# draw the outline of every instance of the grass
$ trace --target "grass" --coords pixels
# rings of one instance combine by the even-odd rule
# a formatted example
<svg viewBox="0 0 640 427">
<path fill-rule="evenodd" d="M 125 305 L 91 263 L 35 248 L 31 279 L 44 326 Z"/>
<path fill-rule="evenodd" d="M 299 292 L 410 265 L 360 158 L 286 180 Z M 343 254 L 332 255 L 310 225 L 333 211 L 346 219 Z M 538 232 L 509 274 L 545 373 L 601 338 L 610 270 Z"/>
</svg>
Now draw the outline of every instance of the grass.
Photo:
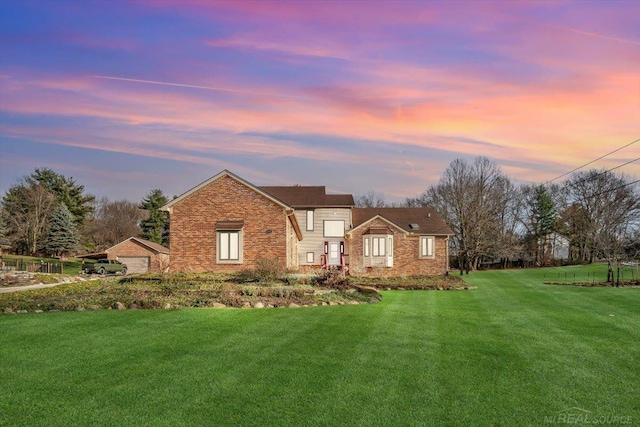
<svg viewBox="0 0 640 427">
<path fill-rule="evenodd" d="M 22 260 L 26 263 L 32 263 L 30 262 L 39 263 L 42 261 L 46 263 L 58 264 L 62 261 L 55 258 L 37 257 L 28 256 L 12 255 L 3 255 L 2 257 L 5 261 Z M 70 258 L 63 261 L 62 260 L 63 268 L 64 275 L 79 275 L 81 269 L 82 263 L 82 259 L 78 258 Z"/>
<path fill-rule="evenodd" d="M 562 269 L 474 272 L 464 278 L 477 289 L 469 291 L 387 291 L 381 303 L 368 305 L 258 310 L 221 310 L 203 309 L 75 312 L 0 316 L 0 425 L 378 425 L 541 425 L 569 408 L 579 408 L 594 416 L 631 417 L 630 425 L 640 422 L 637 388 L 640 383 L 640 288 L 586 288 L 542 285 L 544 274 Z"/>
</svg>

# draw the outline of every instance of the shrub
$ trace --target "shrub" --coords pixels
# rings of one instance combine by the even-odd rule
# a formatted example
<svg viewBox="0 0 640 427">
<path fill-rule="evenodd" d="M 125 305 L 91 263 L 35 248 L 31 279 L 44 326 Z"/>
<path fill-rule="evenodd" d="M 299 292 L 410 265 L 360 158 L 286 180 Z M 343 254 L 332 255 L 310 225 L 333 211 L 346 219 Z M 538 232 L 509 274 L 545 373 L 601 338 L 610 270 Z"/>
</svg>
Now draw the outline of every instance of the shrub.
<svg viewBox="0 0 640 427">
<path fill-rule="evenodd" d="M 345 290 L 351 288 L 349 278 L 344 275 L 342 271 L 330 269 L 325 271 L 316 277 L 315 282 L 317 286 L 327 287 L 332 289 L 341 290 Z"/>
<path fill-rule="evenodd" d="M 278 280 L 283 280 L 286 270 L 282 264 L 278 260 L 274 259 L 263 258 L 256 261 L 256 266 L 252 269 L 247 269 L 241 272 L 237 278 L 240 283 L 247 282 L 257 282 L 263 284 L 272 282 Z"/>
</svg>

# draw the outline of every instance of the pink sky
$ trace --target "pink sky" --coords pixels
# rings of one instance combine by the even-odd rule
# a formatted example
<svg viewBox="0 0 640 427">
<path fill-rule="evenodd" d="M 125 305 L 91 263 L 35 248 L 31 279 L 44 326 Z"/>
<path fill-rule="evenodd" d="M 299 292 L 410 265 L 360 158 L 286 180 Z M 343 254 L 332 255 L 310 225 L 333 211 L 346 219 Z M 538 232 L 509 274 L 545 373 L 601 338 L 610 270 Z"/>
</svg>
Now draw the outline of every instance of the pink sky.
<svg viewBox="0 0 640 427">
<path fill-rule="evenodd" d="M 156 2 L 77 2 L 5 2 L 0 4 L 0 185 L 2 192 L 36 167 L 50 167 L 77 180 L 98 196 L 138 200 L 155 187 L 170 195 L 179 194 L 226 168 L 257 184 L 324 184 L 332 191 L 362 194 L 374 190 L 393 202 L 417 195 L 436 182 L 452 159 L 488 156 L 517 182 L 543 182 L 640 138 L 640 3 L 628 1 L 579 2 Z M 640 142 L 591 165 L 609 169 L 640 156 Z M 640 177 L 640 161 L 618 170 Z"/>
</svg>

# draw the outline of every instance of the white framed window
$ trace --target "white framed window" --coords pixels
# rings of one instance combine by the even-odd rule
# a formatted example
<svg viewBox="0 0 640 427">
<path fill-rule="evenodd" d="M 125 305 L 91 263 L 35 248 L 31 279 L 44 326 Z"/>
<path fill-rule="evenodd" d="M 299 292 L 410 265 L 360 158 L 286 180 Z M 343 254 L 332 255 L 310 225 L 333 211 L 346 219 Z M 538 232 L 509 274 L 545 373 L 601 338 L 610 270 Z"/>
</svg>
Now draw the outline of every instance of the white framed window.
<svg viewBox="0 0 640 427">
<path fill-rule="evenodd" d="M 314 261 L 314 252 L 307 252 L 306 255 L 306 262 L 309 263 L 313 263 Z"/>
<path fill-rule="evenodd" d="M 376 257 L 379 256 L 381 257 L 387 255 L 385 254 L 386 242 L 386 236 L 383 236 L 379 237 L 372 237 L 372 256 Z"/>
<path fill-rule="evenodd" d="M 435 258 L 435 253 L 434 249 L 435 245 L 435 237 L 431 236 L 420 236 L 420 258 Z"/>
<path fill-rule="evenodd" d="M 370 241 L 368 237 L 364 239 L 364 255 L 365 257 L 369 257 L 370 255 Z"/>
<path fill-rule="evenodd" d="M 324 220 L 324 237 L 344 237 L 345 227 L 345 220 Z"/>
<path fill-rule="evenodd" d="M 306 213 L 306 230 L 309 231 L 314 231 L 314 211 L 312 210 L 307 210 Z"/>
<path fill-rule="evenodd" d="M 242 233 L 239 231 L 221 231 L 217 232 L 217 248 L 218 246 L 217 257 L 218 261 L 224 263 L 242 263 Z"/>
</svg>

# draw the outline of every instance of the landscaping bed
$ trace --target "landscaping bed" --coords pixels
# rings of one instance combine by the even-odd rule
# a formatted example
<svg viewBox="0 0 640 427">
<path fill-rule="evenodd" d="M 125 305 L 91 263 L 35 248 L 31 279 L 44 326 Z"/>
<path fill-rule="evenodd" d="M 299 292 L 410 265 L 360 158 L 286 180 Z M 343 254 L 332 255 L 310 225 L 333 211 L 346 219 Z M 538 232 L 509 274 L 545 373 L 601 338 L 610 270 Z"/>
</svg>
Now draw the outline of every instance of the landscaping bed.
<svg viewBox="0 0 640 427">
<path fill-rule="evenodd" d="M 460 276 L 445 275 L 439 275 L 435 276 L 417 276 L 378 278 L 355 277 L 351 279 L 352 283 L 360 285 L 373 287 L 382 290 L 466 290 L 476 288 L 466 283 Z"/>
<path fill-rule="evenodd" d="M 562 285 L 567 286 L 590 287 L 640 287 L 640 280 L 629 280 L 625 281 L 621 281 L 617 284 L 614 282 L 556 282 L 546 281 L 542 283 L 549 285 Z"/>
<path fill-rule="evenodd" d="M 187 307 L 212 307 L 257 308 L 355 304 L 377 302 L 382 298 L 375 289 L 326 283 L 310 278 L 274 280 L 267 283 L 254 282 L 240 283 L 237 276 L 208 274 L 193 275 L 149 275 L 130 277 L 113 277 L 87 282 L 79 282 L 48 288 L 0 294 L 0 311 L 7 313 L 37 311 L 120 309 L 167 309 Z"/>
</svg>

